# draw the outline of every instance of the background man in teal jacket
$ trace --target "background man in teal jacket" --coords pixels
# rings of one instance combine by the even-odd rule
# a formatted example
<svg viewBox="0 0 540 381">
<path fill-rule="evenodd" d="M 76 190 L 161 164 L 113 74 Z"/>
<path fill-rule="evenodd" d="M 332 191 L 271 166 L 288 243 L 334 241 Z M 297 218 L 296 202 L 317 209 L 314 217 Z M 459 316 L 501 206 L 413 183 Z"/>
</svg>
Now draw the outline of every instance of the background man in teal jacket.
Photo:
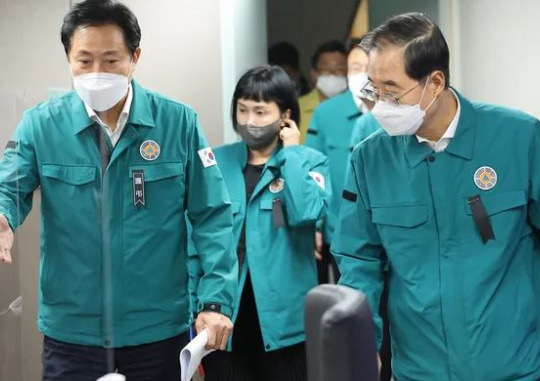
<svg viewBox="0 0 540 381">
<path fill-rule="evenodd" d="M 317 257 L 319 283 L 327 283 L 332 280 L 329 274 L 329 264 L 333 269 L 334 280 L 339 279 L 339 273 L 330 252 L 330 244 L 334 228 L 334 224 L 339 208 L 346 170 L 351 151 L 350 139 L 357 120 L 367 111 L 367 106 L 359 97 L 359 91 L 367 81 L 367 72 L 368 56 L 359 46 L 361 39 L 351 39 L 348 43 L 347 64 L 348 90 L 332 97 L 319 104 L 315 109 L 307 133 L 305 145 L 319 151 L 328 157 L 330 173 L 332 180 L 332 196 L 329 202 L 329 208 L 327 216 L 322 227 L 322 232 L 318 232 L 316 238 L 317 245 L 322 244 Z"/>
<path fill-rule="evenodd" d="M 88 0 L 76 5 L 65 18 L 61 35 L 72 73 L 75 91 L 45 102 L 26 112 L 0 162 L 0 258 L 10 263 L 14 230 L 20 226 L 31 209 L 33 192 L 40 185 L 42 196 L 42 216 L 41 255 L 38 326 L 45 336 L 43 358 L 44 380 L 95 380 L 106 372 L 117 370 L 131 380 L 177 380 L 179 376 L 179 351 L 188 339 L 189 305 L 185 211 L 194 228 L 192 236 L 203 272 L 198 288 L 197 326 L 207 328 L 210 348 L 224 349 L 232 327 L 230 319 L 236 289 L 237 265 L 232 230 L 232 213 L 226 188 L 212 152 L 204 138 L 196 115 L 189 107 L 142 88 L 132 77 L 141 52 L 139 45 L 141 33 L 136 19 L 129 9 L 117 2 Z"/>
<path fill-rule="evenodd" d="M 391 335 L 393 372 L 396 380 L 537 380 L 540 376 L 539 292 L 538 283 L 540 256 L 536 229 L 540 228 L 540 122 L 532 116 L 511 109 L 469 101 L 449 87 L 449 50 L 440 29 L 422 14 L 414 13 L 394 17 L 376 29 L 366 40 L 371 84 L 365 91 L 376 103 L 371 112 L 383 128 L 358 145 L 353 152 L 332 249 L 342 274 L 341 283 L 362 290 L 369 300 L 381 341 L 381 325 L 378 309 L 383 282 L 383 269 L 388 268 L 389 286 L 388 315 Z"/>
</svg>

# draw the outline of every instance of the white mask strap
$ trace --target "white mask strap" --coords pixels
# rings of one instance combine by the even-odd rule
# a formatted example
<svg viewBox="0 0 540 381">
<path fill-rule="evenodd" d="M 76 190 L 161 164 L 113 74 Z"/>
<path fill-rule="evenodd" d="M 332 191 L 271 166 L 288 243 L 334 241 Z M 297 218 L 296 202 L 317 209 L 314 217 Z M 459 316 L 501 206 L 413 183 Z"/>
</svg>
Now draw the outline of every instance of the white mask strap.
<svg viewBox="0 0 540 381">
<path fill-rule="evenodd" d="M 428 79 L 426 81 L 419 104 L 419 106 L 422 102 L 427 86 L 427 85 L 429 81 L 429 76 Z M 423 111 L 426 112 L 431 106 L 437 98 L 437 96 L 433 98 L 433 99 Z"/>
</svg>

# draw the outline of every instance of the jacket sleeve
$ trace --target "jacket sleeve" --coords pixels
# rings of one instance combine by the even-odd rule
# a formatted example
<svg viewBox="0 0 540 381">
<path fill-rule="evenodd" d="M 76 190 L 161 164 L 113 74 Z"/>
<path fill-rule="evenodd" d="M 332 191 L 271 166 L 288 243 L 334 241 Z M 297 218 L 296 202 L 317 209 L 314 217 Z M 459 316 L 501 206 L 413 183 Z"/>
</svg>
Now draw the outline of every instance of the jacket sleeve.
<svg viewBox="0 0 540 381">
<path fill-rule="evenodd" d="M 188 267 L 189 282 L 188 286 L 190 298 L 190 311 L 192 317 L 196 316 L 198 311 L 199 301 L 197 293 L 200 280 L 203 274 L 201 266 L 199 261 L 199 257 L 196 252 L 194 244 L 192 239 L 188 238 L 188 259 L 187 263 Z M 187 228 L 188 236 L 191 237 L 193 229 L 186 216 L 186 224 Z"/>
<path fill-rule="evenodd" d="M 195 274 L 199 274 L 198 284 L 195 284 L 198 304 L 196 312 L 209 308 L 228 316 L 232 316 L 233 306 L 236 294 L 238 269 L 234 245 L 232 212 L 229 198 L 225 183 L 212 154 L 204 156 L 204 149 L 208 148 L 196 115 L 192 121 L 193 127 L 189 132 L 188 141 L 189 149 L 187 165 L 186 192 L 187 215 L 192 228 L 192 257 L 188 262 L 188 266 L 194 267 L 190 270 Z"/>
<path fill-rule="evenodd" d="M 15 231 L 24 221 L 32 207 L 33 192 L 39 185 L 39 176 L 32 134 L 32 130 L 33 120 L 30 112 L 26 112 L 23 117 L 12 138 L 8 143 L 0 162 L 0 213 L 6 217 L 13 231 Z"/>
<path fill-rule="evenodd" d="M 529 208 L 529 218 L 531 223 L 535 228 L 540 230 L 540 121 L 536 119 L 532 131 L 532 136 L 530 140 L 529 153 L 529 193 L 530 197 Z"/>
<path fill-rule="evenodd" d="M 375 324 L 377 334 L 378 346 L 382 344 L 382 321 L 379 314 L 379 305 L 383 287 L 383 269 L 385 264 L 381 242 L 376 227 L 372 221 L 371 210 L 363 173 L 363 168 L 360 157 L 359 146 L 353 152 L 346 179 L 345 188 L 335 232 L 331 247 L 331 251 L 337 262 L 341 275 L 339 283 L 358 290 L 364 293 L 369 303 Z"/>
<path fill-rule="evenodd" d="M 306 155 L 306 148 L 301 146 L 292 146 L 281 149 L 276 156 L 281 169 L 281 174 L 285 181 L 284 193 L 287 216 L 287 220 L 290 226 L 297 226 L 315 223 L 320 219 L 324 217 L 327 211 L 331 190 L 327 158 L 323 155 L 316 155 L 314 159 L 309 160 L 309 155 Z"/>
<path fill-rule="evenodd" d="M 307 133 L 305 145 L 318 151 L 326 155 L 325 145 L 324 140 L 324 131 L 320 127 L 320 113 L 318 108 L 315 108 Z M 324 231 L 325 220 L 324 218 L 317 221 L 317 231 Z"/>
<path fill-rule="evenodd" d="M 533 285 L 537 303 L 537 319 L 539 327 L 540 325 L 540 120 L 535 120 L 532 132 L 532 136 L 529 140 L 530 143 L 529 148 L 529 200 L 528 204 L 529 212 L 529 220 L 531 224 L 535 229 L 533 229 L 536 236 L 535 245 L 535 254 L 533 258 Z"/>
</svg>

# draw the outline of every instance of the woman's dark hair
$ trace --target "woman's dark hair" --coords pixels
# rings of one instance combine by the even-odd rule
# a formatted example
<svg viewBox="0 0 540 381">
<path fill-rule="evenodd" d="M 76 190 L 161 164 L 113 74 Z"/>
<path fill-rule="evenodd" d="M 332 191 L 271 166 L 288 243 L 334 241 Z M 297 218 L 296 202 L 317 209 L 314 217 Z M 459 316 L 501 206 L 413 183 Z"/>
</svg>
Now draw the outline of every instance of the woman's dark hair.
<svg viewBox="0 0 540 381">
<path fill-rule="evenodd" d="M 449 60 L 449 49 L 444 37 L 438 26 L 421 13 L 406 13 L 391 18 L 368 34 L 361 44 L 365 51 L 380 50 L 393 46 L 400 47 L 405 47 L 404 56 L 405 69 L 408 76 L 419 81 L 434 71 L 440 70 L 445 76 L 446 88 L 450 83 Z"/>
<path fill-rule="evenodd" d="M 291 118 L 298 124 L 300 120 L 300 114 L 298 100 L 294 83 L 290 79 L 284 70 L 278 66 L 264 65 L 250 69 L 242 76 L 238 82 L 233 96 L 231 108 L 231 116 L 234 128 L 236 129 L 236 119 L 237 103 L 239 99 L 252 100 L 258 102 L 267 102 L 274 101 L 278 106 L 281 113 L 285 113 L 289 109 L 291 112 Z"/>
<path fill-rule="evenodd" d="M 80 27 L 91 26 L 100 26 L 112 24 L 116 25 L 122 29 L 127 48 L 132 55 L 139 46 L 141 37 L 141 31 L 137 19 L 130 9 L 118 1 L 110 0 L 86 0 L 76 4 L 64 18 L 63 24 L 61 30 L 61 40 L 67 56 L 71 48 L 72 37 L 76 29 Z"/>
</svg>

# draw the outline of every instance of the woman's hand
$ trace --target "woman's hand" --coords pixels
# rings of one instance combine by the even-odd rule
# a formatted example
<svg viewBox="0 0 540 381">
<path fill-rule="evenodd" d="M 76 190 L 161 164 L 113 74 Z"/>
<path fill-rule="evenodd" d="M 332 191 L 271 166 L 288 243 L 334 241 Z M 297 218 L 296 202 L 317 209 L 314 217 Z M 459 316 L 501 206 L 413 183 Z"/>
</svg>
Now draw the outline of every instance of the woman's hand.
<svg viewBox="0 0 540 381">
<path fill-rule="evenodd" d="M 299 145 L 300 139 L 300 132 L 296 124 L 293 120 L 289 119 L 284 119 L 283 121 L 281 130 L 279 134 L 280 138 L 283 142 L 284 147 L 296 145 Z"/>
</svg>

